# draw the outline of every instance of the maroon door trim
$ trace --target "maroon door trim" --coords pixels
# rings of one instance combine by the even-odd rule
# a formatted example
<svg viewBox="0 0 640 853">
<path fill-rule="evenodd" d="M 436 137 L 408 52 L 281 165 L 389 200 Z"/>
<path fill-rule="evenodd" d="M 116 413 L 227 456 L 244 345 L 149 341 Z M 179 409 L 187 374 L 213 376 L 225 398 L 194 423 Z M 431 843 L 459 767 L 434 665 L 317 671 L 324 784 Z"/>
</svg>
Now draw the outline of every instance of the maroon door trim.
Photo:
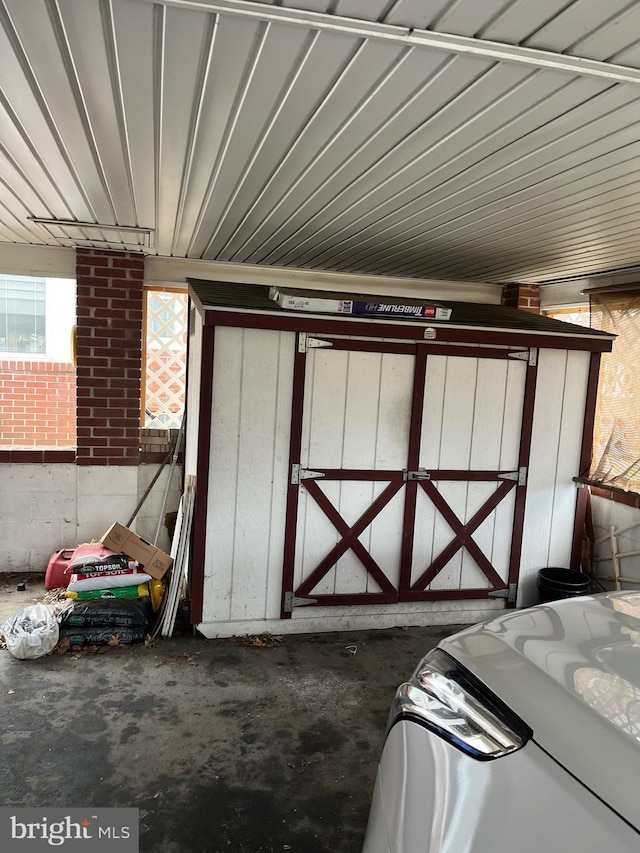
<svg viewBox="0 0 640 853">
<path fill-rule="evenodd" d="M 519 457 L 519 468 L 529 469 L 533 425 L 534 407 L 538 370 L 537 363 L 527 365 L 524 396 Z M 522 546 L 524 521 L 527 488 L 526 484 L 516 486 L 516 494 L 513 524 L 513 531 L 510 554 L 508 577 L 508 586 L 516 585 L 519 577 Z M 516 605 L 516 601 L 507 602 L 505 607 L 513 609 Z"/>
<path fill-rule="evenodd" d="M 593 444 L 593 435 L 595 420 L 600 367 L 602 357 L 600 353 L 592 353 L 590 359 L 586 403 L 579 472 L 579 477 L 588 477 L 591 468 Z M 582 546 L 586 515 L 589 498 L 589 489 L 585 487 L 577 487 L 576 505 L 570 567 L 574 570 L 580 570 L 582 565 Z"/>
<path fill-rule="evenodd" d="M 204 578 L 209 472 L 211 449 L 211 416 L 213 400 L 213 370 L 215 343 L 215 328 L 204 326 L 202 342 L 200 394 L 198 414 L 198 434 L 196 470 L 196 490 L 194 508 L 190 566 L 190 620 L 192 624 L 201 623 L 203 614 Z"/>
<path fill-rule="evenodd" d="M 435 328 L 438 342 L 471 343 L 493 346 L 504 346 L 516 348 L 545 347 L 596 352 L 610 352 L 612 347 L 612 340 L 607 338 L 572 337 L 568 335 L 535 334 L 520 330 L 499 330 L 430 324 L 422 326 L 397 321 L 388 323 L 365 320 L 333 319 L 312 314 L 307 316 L 286 314 L 276 311 L 261 313 L 246 311 L 223 310 L 207 308 L 205 312 L 205 325 L 229 326 L 311 333 L 321 335 L 348 335 L 358 337 L 386 338 L 424 342 L 425 328 Z"/>
<path fill-rule="evenodd" d="M 407 460 L 407 470 L 417 470 L 419 466 L 419 458 L 424 402 L 424 394 L 428 348 L 419 346 L 416 353 L 410 419 L 409 442 Z M 405 490 L 405 501 L 403 519 L 403 536 L 401 548 L 401 557 L 399 587 L 399 596 L 411 588 L 411 569 L 415 535 L 415 518 L 417 498 L 417 481 L 408 481 Z"/>
<path fill-rule="evenodd" d="M 298 486 L 291 482 L 291 476 L 293 465 L 298 463 L 300 459 L 302 438 L 302 425 L 306 368 L 306 354 L 299 351 L 297 344 L 294 359 L 292 408 L 289 463 L 288 472 L 289 476 L 285 520 L 285 535 L 283 565 L 283 577 L 280 619 L 291 618 L 291 613 L 285 609 L 285 593 L 293 589 L 295 552 L 298 506 Z"/>
<path fill-rule="evenodd" d="M 418 471 L 428 355 L 432 354 L 478 358 L 509 358 L 509 350 L 496 350 L 487 354 L 487 349 L 451 346 L 444 350 L 432 344 L 390 346 L 384 343 L 322 338 L 340 350 L 415 353 L 414 370 L 406 471 L 329 469 L 313 469 L 319 477 L 304 479 L 298 484 L 289 484 L 287 498 L 281 618 L 291 618 L 291 612 L 285 609 L 285 595 L 292 592 L 302 598 L 312 598 L 317 605 L 383 603 L 423 600 L 452 600 L 488 597 L 490 592 L 506 589 L 504 582 L 473 538 L 473 534 L 514 487 L 516 492 L 509 570 L 509 583 L 517 582 L 524 516 L 525 486 L 519 486 L 512 471 L 467 471 L 452 469 L 429 470 L 427 479 L 406 479 L 405 472 Z M 302 583 L 294 589 L 295 560 L 299 491 L 304 488 L 342 536 Z M 399 582 L 397 590 L 358 538 L 383 508 L 403 487 L 405 496 Z M 415 518 L 418 488 L 422 488 L 436 509 L 453 530 L 454 539 L 412 585 L 411 580 L 415 531 Z M 320 487 L 322 480 L 389 482 L 384 490 L 353 525 L 348 525 Z M 350 548 L 380 588 L 379 593 L 316 594 L 313 589 Z M 443 480 L 470 482 L 497 482 L 496 490 L 466 524 L 459 519 L 433 483 Z M 466 548 L 493 588 L 432 590 L 425 589 L 461 548 Z M 297 351 L 295 357 L 290 460 L 290 472 L 300 461 L 305 382 L 306 353 Z M 525 383 L 518 467 L 526 467 L 529 458 L 537 367 L 528 363 Z"/>
<path fill-rule="evenodd" d="M 316 480 L 310 480 L 303 485 L 343 538 L 336 544 L 298 588 L 296 594 L 302 596 L 309 596 L 316 585 L 333 567 L 344 553 L 351 548 L 366 570 L 380 587 L 382 592 L 392 597 L 396 597 L 396 590 L 371 555 L 359 541 L 358 537 L 389 502 L 402 487 L 402 481 L 391 482 L 352 526 L 348 525 L 322 491 Z M 369 594 L 362 594 L 367 600 L 371 600 Z M 334 601 L 334 596 L 329 597 Z"/>
<path fill-rule="evenodd" d="M 465 547 L 495 589 L 503 588 L 503 582 L 485 555 L 473 539 L 472 534 L 489 516 L 515 485 L 515 481 L 503 481 L 489 498 L 466 524 L 461 521 L 431 481 L 418 481 L 420 485 L 454 533 L 454 538 L 411 587 L 411 591 L 425 591 L 427 587 L 445 567 L 460 549 Z M 451 590 L 452 598 L 457 597 L 458 590 Z"/>
</svg>

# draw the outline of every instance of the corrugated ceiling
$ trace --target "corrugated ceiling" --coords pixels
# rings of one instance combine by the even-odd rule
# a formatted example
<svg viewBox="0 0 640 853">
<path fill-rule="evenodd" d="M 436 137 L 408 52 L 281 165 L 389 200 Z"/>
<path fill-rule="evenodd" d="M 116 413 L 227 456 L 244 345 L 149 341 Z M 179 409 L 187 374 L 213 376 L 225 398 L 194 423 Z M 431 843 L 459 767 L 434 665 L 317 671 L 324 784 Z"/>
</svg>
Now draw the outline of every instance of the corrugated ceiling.
<svg viewBox="0 0 640 853">
<path fill-rule="evenodd" d="M 0 241 L 56 245 L 136 246 L 160 255 L 385 275 L 489 281 L 539 281 L 640 264 L 636 222 L 640 207 L 638 155 L 640 151 L 640 2 L 625 0 L 286 0 L 280 3 L 233 0 L 0 0 Z M 90 225 L 39 224 L 31 219 L 74 221 Z"/>
</svg>

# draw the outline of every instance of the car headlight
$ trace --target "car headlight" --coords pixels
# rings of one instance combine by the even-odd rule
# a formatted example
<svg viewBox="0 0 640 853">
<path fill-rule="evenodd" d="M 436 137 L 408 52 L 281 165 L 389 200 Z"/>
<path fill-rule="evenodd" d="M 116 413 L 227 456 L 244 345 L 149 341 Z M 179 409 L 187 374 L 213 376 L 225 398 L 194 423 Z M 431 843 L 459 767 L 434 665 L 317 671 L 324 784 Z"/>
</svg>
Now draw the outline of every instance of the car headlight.
<svg viewBox="0 0 640 853">
<path fill-rule="evenodd" d="M 389 721 L 389 729 L 400 719 L 410 719 L 424 726 L 466 753 L 477 759 L 488 760 L 506 755 L 522 747 L 532 735 L 531 729 L 498 698 L 485 687 L 478 679 L 446 653 L 436 648 L 425 657 L 410 680 L 399 687 L 393 704 Z"/>
</svg>

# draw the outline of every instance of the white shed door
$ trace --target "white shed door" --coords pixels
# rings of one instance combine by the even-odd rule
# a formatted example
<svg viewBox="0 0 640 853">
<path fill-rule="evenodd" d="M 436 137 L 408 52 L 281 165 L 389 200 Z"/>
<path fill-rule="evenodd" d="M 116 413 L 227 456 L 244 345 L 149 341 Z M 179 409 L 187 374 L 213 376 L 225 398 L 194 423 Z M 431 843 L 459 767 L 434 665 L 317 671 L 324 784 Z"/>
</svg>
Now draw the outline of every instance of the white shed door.
<svg viewBox="0 0 640 853">
<path fill-rule="evenodd" d="M 283 616 L 304 603 L 331 605 L 383 603 L 439 598 L 486 597 L 490 591 L 506 589 L 509 576 L 515 503 L 522 457 L 521 436 L 527 362 L 510 356 L 509 351 L 454 347 L 448 348 L 401 343 L 329 339 L 299 355 L 301 391 L 293 413 L 292 436 L 299 436 L 299 460 L 292 465 L 283 583 Z"/>
<path fill-rule="evenodd" d="M 410 580 L 403 591 L 408 598 L 419 598 L 424 591 L 460 593 L 465 590 L 494 589 L 508 586 L 515 503 L 521 464 L 521 439 L 527 362 L 510 358 L 485 358 L 479 353 L 478 357 L 428 354 L 427 358 L 417 466 L 420 478 L 413 487 L 416 496 L 407 495 L 408 503 L 415 502 Z"/>
</svg>

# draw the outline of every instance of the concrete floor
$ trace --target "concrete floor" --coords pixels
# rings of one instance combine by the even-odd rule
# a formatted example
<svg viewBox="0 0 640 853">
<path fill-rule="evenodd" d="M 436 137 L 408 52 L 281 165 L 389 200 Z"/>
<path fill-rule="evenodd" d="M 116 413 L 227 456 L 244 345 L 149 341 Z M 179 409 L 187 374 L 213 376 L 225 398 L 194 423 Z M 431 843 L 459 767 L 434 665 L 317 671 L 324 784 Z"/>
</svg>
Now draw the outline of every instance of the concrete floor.
<svg viewBox="0 0 640 853">
<path fill-rule="evenodd" d="M 147 646 L 113 647 L 92 655 L 55 654 L 32 662 L 17 661 L 6 651 L 0 652 L 0 691 L 2 715 L 1 805 L 10 806 L 126 806 L 139 808 L 142 853 L 277 853 L 360 853 L 389 704 L 398 683 L 409 675 L 423 654 L 455 628 L 451 627 L 285 636 L 277 647 L 254 647 L 239 639 L 208 641 L 185 634 Z M 12 584 L 0 584 L 1 619 L 39 595 L 40 590 L 31 583 L 23 594 Z"/>
</svg>

